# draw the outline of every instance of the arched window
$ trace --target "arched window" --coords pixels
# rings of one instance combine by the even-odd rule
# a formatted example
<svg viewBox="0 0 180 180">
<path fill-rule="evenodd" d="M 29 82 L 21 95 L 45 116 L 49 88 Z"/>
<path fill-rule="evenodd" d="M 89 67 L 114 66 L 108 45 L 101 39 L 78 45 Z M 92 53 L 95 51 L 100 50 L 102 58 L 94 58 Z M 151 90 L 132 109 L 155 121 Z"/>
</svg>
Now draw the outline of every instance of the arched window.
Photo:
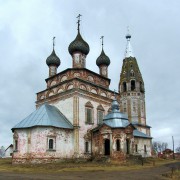
<svg viewBox="0 0 180 180">
<path fill-rule="evenodd" d="M 84 121 L 88 124 L 92 124 L 93 122 L 93 104 L 92 106 L 91 102 L 87 102 L 85 105 L 85 114 L 86 120 Z"/>
<path fill-rule="evenodd" d="M 123 92 L 126 92 L 127 91 L 127 87 L 126 82 L 123 82 Z"/>
<path fill-rule="evenodd" d="M 135 86 L 135 80 L 131 80 L 131 91 L 134 91 L 136 87 Z"/>
<path fill-rule="evenodd" d="M 118 138 L 116 141 L 116 150 L 119 151 L 120 151 L 120 140 Z"/>
<path fill-rule="evenodd" d="M 99 105 L 97 108 L 97 114 L 98 124 L 102 124 L 104 116 L 104 111 L 105 111 L 102 105 Z"/>
<path fill-rule="evenodd" d="M 53 139 L 49 139 L 49 149 L 53 149 Z"/>
</svg>

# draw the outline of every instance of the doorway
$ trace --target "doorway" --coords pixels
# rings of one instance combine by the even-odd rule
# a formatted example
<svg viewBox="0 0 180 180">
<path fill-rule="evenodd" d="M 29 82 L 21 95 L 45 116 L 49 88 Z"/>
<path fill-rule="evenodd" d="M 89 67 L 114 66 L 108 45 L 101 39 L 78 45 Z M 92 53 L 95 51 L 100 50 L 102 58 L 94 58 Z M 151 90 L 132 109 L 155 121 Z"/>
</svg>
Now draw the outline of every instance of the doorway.
<svg viewBox="0 0 180 180">
<path fill-rule="evenodd" d="M 127 152 L 125 153 L 130 154 L 130 140 L 128 139 L 126 139 L 126 146 Z"/>
<path fill-rule="evenodd" d="M 110 140 L 109 139 L 105 139 L 104 146 L 105 151 L 105 155 L 110 155 Z"/>
</svg>

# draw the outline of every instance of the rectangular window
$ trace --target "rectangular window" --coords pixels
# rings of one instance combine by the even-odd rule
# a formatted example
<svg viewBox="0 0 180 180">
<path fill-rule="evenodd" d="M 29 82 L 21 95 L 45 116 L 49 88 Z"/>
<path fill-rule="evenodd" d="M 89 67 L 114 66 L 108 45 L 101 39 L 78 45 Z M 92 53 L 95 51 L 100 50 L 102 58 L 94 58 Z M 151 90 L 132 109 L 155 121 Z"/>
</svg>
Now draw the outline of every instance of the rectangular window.
<svg viewBox="0 0 180 180">
<path fill-rule="evenodd" d="M 87 142 L 85 142 L 85 152 L 88 153 L 89 151 L 89 143 Z"/>
<path fill-rule="evenodd" d="M 92 109 L 88 108 L 86 108 L 86 122 L 88 123 L 92 123 Z"/>
<path fill-rule="evenodd" d="M 104 117 L 103 111 L 98 111 L 98 124 L 102 124 L 103 120 L 103 115 Z"/>
<path fill-rule="evenodd" d="M 147 150 L 146 145 L 144 145 L 144 151 L 146 154 Z"/>
<path fill-rule="evenodd" d="M 138 145 L 136 143 L 135 148 L 135 152 L 138 152 Z"/>
<path fill-rule="evenodd" d="M 18 148 L 18 140 L 15 140 L 15 149 L 17 152 Z"/>
</svg>

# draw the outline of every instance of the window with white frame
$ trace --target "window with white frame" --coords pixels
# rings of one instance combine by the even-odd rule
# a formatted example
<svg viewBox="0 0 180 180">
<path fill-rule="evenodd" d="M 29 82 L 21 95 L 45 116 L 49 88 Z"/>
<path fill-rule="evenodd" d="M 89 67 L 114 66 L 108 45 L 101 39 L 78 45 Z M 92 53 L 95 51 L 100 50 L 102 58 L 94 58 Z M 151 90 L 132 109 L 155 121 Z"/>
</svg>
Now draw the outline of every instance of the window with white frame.
<svg viewBox="0 0 180 180">
<path fill-rule="evenodd" d="M 85 119 L 86 117 L 85 123 L 90 124 L 94 123 L 93 122 L 93 107 L 91 103 L 92 102 L 87 102 L 85 105 Z"/>
<path fill-rule="evenodd" d="M 105 111 L 102 105 L 99 105 L 97 108 L 97 116 L 98 124 L 102 124 L 104 116 L 104 111 Z"/>
</svg>

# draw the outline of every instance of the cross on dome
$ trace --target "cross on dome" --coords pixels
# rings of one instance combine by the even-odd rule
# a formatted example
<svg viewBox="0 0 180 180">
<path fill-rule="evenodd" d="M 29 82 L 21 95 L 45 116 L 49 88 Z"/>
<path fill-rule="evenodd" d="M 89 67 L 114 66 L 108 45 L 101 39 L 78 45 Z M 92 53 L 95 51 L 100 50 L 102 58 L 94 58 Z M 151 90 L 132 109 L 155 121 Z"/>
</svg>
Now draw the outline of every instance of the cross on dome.
<svg viewBox="0 0 180 180">
<path fill-rule="evenodd" d="M 77 24 L 78 24 L 78 28 L 77 29 L 79 33 L 80 27 L 80 20 L 81 22 L 80 17 L 83 15 L 79 14 L 76 18 L 78 19 Z"/>
</svg>

